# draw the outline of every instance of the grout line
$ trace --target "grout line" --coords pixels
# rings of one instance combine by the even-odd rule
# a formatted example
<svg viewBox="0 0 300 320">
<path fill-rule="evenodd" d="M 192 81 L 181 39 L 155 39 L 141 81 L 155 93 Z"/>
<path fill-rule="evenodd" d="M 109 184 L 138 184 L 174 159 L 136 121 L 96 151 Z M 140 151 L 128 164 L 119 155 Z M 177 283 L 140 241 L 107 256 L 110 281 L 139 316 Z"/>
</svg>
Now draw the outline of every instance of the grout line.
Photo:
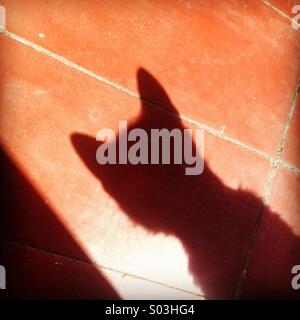
<svg viewBox="0 0 300 320">
<path fill-rule="evenodd" d="M 223 131 L 214 129 L 204 124 L 202 124 L 183 115 L 179 115 L 172 113 L 155 103 L 142 97 L 134 91 L 129 89 L 95 73 L 94 72 L 71 61 L 24 38 L 6 30 L 0 30 L 0 33 L 7 37 L 33 49 L 66 65 L 71 68 L 93 78 L 122 92 L 131 96 L 142 100 L 156 107 L 161 110 L 179 118 L 184 121 L 199 128 L 201 128 L 213 135 L 228 142 L 238 146 L 261 157 L 271 161 L 271 169 L 267 179 L 262 206 L 261 207 L 249 249 L 245 261 L 242 278 L 237 287 L 236 298 L 240 294 L 242 285 L 246 277 L 249 265 L 250 253 L 254 248 L 258 229 L 262 219 L 264 209 L 271 191 L 273 180 L 276 174 L 277 168 L 280 166 L 293 172 L 296 174 L 300 174 L 300 169 L 280 159 L 282 153 L 292 117 L 296 104 L 300 89 L 300 82 L 298 83 L 297 90 L 294 100 L 281 136 L 279 147 L 274 158 L 272 156 L 245 144 L 223 133 Z M 126 275 L 146 281 L 151 282 L 177 290 L 183 291 L 190 294 L 202 297 L 202 296 L 188 291 L 173 287 L 154 281 L 112 269 L 104 266 L 98 265 L 101 268 Z M 293 22 L 293 19 L 283 12 L 275 7 L 269 2 L 265 0 L 260 0 L 266 5 L 284 17 Z M 28 247 L 60 256 L 82 263 L 93 264 L 82 260 L 72 258 L 48 251 L 25 245 Z"/>
<path fill-rule="evenodd" d="M 291 108 L 288 114 L 286 122 L 283 128 L 283 131 L 281 135 L 280 140 L 279 146 L 276 154 L 272 162 L 272 167 L 265 189 L 264 199 L 264 203 L 267 204 L 268 199 L 270 195 L 274 177 L 275 177 L 277 169 L 280 166 L 281 162 L 281 158 L 284 148 L 285 143 L 287 139 L 288 133 L 291 123 L 293 114 L 294 114 L 296 107 L 299 95 L 300 81 L 300 79 L 299 79 L 296 87 L 295 94 L 293 99 Z"/>
<path fill-rule="evenodd" d="M 250 152 L 255 154 L 260 157 L 261 157 L 270 161 L 274 158 L 270 155 L 266 153 L 248 145 L 237 140 L 227 135 L 221 130 L 217 130 L 199 122 L 188 117 L 184 115 L 179 114 L 175 114 L 175 113 L 167 110 L 163 107 L 158 104 L 155 103 L 148 99 L 141 97 L 139 98 L 143 101 L 144 101 L 149 104 L 161 111 L 179 119 L 193 126 L 204 130 L 208 133 L 212 135 L 239 147 Z"/>
<path fill-rule="evenodd" d="M 272 3 L 266 0 L 261 0 L 261 2 L 285 18 L 286 18 L 291 22 L 292 22 L 298 26 L 300 27 L 300 24 L 294 21 L 294 19 L 287 14 L 282 11 L 276 7 L 272 5 Z"/>
<path fill-rule="evenodd" d="M 0 34 L 2 34 L 8 38 L 16 41 L 41 53 L 58 61 L 77 71 L 81 72 L 86 75 L 91 77 L 103 83 L 121 91 L 129 95 L 134 97 L 139 98 L 139 95 L 135 92 L 122 86 L 99 75 L 90 70 L 75 63 L 55 53 L 36 44 L 35 43 L 7 30 L 0 30 Z"/>
<path fill-rule="evenodd" d="M 258 216 L 254 227 L 254 230 L 251 236 L 249 243 L 248 249 L 246 250 L 245 259 L 244 259 L 242 271 L 238 278 L 237 283 L 236 289 L 234 295 L 234 300 L 241 299 L 241 294 L 243 290 L 244 286 L 244 283 L 248 272 L 251 256 L 252 258 L 252 252 L 254 248 L 256 240 L 257 234 L 258 229 L 261 222 L 262 221 L 263 213 L 265 205 L 262 203 L 260 207 L 258 212 Z"/>
<path fill-rule="evenodd" d="M 0 30 L 0 34 L 2 34 L 8 38 L 16 41 L 39 52 L 40 53 L 45 55 L 62 63 L 71 68 L 97 80 L 135 98 L 140 99 L 148 103 L 162 111 L 179 118 L 183 121 L 199 128 L 203 129 L 210 134 L 221 139 L 239 147 L 245 150 L 255 154 L 260 157 L 268 160 L 273 162 L 273 157 L 266 153 L 248 145 L 237 140 L 227 135 L 221 130 L 217 130 L 199 122 L 192 119 L 184 115 L 175 114 L 169 111 L 157 104 L 153 102 L 148 99 L 142 97 L 137 93 L 110 80 L 97 74 L 92 71 L 85 68 L 57 54 L 34 43 L 24 38 L 6 30 Z M 300 172 L 300 168 L 293 167 L 292 165 L 286 164 L 280 160 L 279 165 L 293 172 Z"/>
<path fill-rule="evenodd" d="M 299 175 L 300 175 L 300 168 L 298 168 L 295 166 L 291 164 L 280 159 L 279 160 L 279 166 L 283 168 L 293 172 L 294 174 Z"/>
<path fill-rule="evenodd" d="M 250 240 L 249 247 L 246 254 L 243 270 L 239 280 L 235 294 L 235 299 L 239 298 L 243 288 L 244 282 L 246 278 L 249 268 L 250 261 L 253 252 L 255 248 L 258 231 L 262 221 L 264 214 L 264 209 L 267 205 L 268 201 L 271 191 L 275 175 L 279 166 L 282 166 L 288 169 L 297 174 L 300 173 L 300 169 L 297 168 L 281 160 L 281 157 L 288 134 L 293 115 L 296 107 L 300 89 L 300 78 L 295 91 L 295 93 L 290 111 L 288 112 L 287 119 L 284 125 L 279 144 L 278 149 L 275 156 L 271 162 L 271 169 L 269 173 L 268 177 L 266 181 L 264 195 L 261 207 L 259 211 L 257 220 L 255 224 L 254 230 Z"/>
<path fill-rule="evenodd" d="M 267 205 L 268 199 L 270 195 L 273 183 L 274 178 L 276 174 L 279 163 L 280 158 L 276 158 L 276 157 L 272 160 L 271 169 L 269 173 L 266 181 L 264 195 L 262 201 L 264 205 Z"/>
<path fill-rule="evenodd" d="M 89 261 L 64 255 L 51 250 L 45 249 L 29 244 L 14 241 L 4 238 L 0 238 L 0 242 L 1 241 L 11 244 L 15 246 L 22 246 L 27 248 L 28 249 L 37 251 L 54 256 L 58 257 L 63 258 L 70 261 L 83 264 L 97 267 L 103 270 L 105 270 L 120 274 L 124 277 L 126 276 L 136 279 L 148 282 L 165 287 L 182 292 L 205 299 L 205 296 L 194 292 L 179 288 L 163 283 L 153 280 L 152 280 L 139 276 L 129 273 L 118 270 L 105 266 L 99 264 L 93 260 L 91 258 L 90 261 Z"/>
<path fill-rule="evenodd" d="M 297 84 L 294 97 L 292 102 L 292 106 L 288 114 L 288 116 L 286 122 L 284 126 L 284 129 L 281 136 L 279 148 L 277 152 L 276 156 L 280 158 L 282 154 L 287 137 L 290 126 L 292 119 L 292 117 L 296 108 L 300 91 L 300 79 L 299 79 Z"/>
<path fill-rule="evenodd" d="M 97 80 L 135 98 L 140 99 L 154 106 L 162 111 L 169 113 L 192 125 L 203 129 L 210 134 L 242 148 L 272 162 L 273 157 L 266 153 L 248 145 L 241 142 L 227 135 L 221 130 L 217 130 L 210 127 L 197 121 L 191 119 L 185 115 L 181 115 L 175 114 L 169 111 L 157 104 L 141 96 L 136 92 L 122 86 L 97 74 L 92 71 L 85 68 L 57 54 L 34 43 L 24 38 L 6 30 L 2 30 L 1 33 L 8 38 L 16 41 L 39 52 L 40 53 L 45 55 L 62 63 L 71 68 Z"/>
</svg>

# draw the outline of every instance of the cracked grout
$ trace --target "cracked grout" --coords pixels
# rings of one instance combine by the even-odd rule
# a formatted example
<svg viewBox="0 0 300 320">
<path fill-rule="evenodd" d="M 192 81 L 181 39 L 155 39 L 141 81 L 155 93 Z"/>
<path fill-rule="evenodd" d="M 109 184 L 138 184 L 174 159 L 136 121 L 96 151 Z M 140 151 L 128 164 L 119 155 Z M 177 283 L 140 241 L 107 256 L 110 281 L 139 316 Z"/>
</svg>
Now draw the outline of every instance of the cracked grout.
<svg viewBox="0 0 300 320">
<path fill-rule="evenodd" d="M 295 166 L 289 163 L 284 161 L 281 159 L 279 159 L 279 166 L 283 168 L 293 172 L 294 174 L 299 175 L 300 175 L 300 168 L 298 168 Z"/>
<path fill-rule="evenodd" d="M 292 103 L 292 105 L 288 113 L 286 122 L 285 122 L 282 133 L 280 139 L 280 141 L 278 149 L 274 158 L 272 161 L 272 167 L 269 178 L 266 185 L 265 190 L 264 199 L 264 203 L 267 204 L 268 198 L 271 192 L 271 191 L 273 180 L 276 174 L 277 168 L 280 166 L 281 162 L 281 158 L 284 148 L 284 146 L 288 136 L 288 132 L 290 127 L 293 115 L 295 111 L 299 95 L 300 81 L 300 79 L 299 79 L 295 90 L 295 94 Z"/>
<path fill-rule="evenodd" d="M 0 238 L 0 242 L 1 241 L 17 246 L 22 246 L 28 249 L 37 251 L 54 256 L 58 257 L 63 258 L 70 261 L 87 265 L 93 266 L 100 269 L 110 271 L 121 275 L 124 277 L 126 276 L 143 281 L 149 282 L 153 284 L 159 285 L 167 288 L 183 292 L 200 298 L 205 299 L 205 296 L 194 292 L 179 288 L 163 283 L 158 281 L 152 280 L 139 276 L 126 272 L 118 270 L 105 266 L 101 265 L 95 261 L 89 258 L 90 262 L 82 259 L 72 257 L 49 250 L 38 247 L 24 243 L 14 241 L 4 238 Z"/>
<path fill-rule="evenodd" d="M 187 123 L 199 128 L 203 129 L 210 134 L 230 143 L 250 152 L 255 154 L 260 157 L 268 160 L 272 162 L 274 160 L 273 156 L 248 145 L 227 135 L 221 130 L 217 130 L 190 118 L 184 115 L 179 115 L 168 111 L 161 106 L 141 96 L 136 92 L 114 82 L 106 78 L 99 75 L 88 69 L 73 62 L 68 59 L 63 57 L 28 40 L 18 35 L 7 30 L 0 30 L 0 34 L 2 34 L 8 38 L 33 49 L 40 53 L 45 55 L 53 59 L 62 63 L 67 66 L 92 78 L 114 88 L 124 93 L 133 97 L 144 101 L 152 105 L 160 110 L 168 113 L 179 118 Z M 300 168 L 293 167 L 293 166 L 280 160 L 279 165 L 293 172 L 300 172 Z"/>
</svg>

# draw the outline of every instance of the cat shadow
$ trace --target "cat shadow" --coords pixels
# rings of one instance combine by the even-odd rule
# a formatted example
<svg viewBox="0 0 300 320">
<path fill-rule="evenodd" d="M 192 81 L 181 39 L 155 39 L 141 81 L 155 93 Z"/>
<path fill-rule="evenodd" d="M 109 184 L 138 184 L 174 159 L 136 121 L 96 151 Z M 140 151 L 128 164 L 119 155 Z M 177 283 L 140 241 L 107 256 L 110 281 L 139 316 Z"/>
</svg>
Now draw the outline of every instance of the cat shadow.
<svg viewBox="0 0 300 320">
<path fill-rule="evenodd" d="M 0 300 L 9 300 L 16 299 L 27 300 L 36 299 L 40 300 L 63 299 L 82 299 L 95 300 L 101 299 L 105 300 L 112 299 L 116 300 L 121 298 L 106 278 L 92 262 L 81 246 L 60 220 L 50 206 L 46 204 L 44 199 L 10 157 L 0 148 L 0 160 L 1 174 L 0 185 L 1 189 L 0 216 L 0 264 L 6 267 L 7 285 L 6 290 L 0 290 Z"/>
<path fill-rule="evenodd" d="M 177 237 L 181 242 L 188 256 L 189 268 L 195 283 L 199 286 L 206 297 L 210 299 L 225 299 L 235 297 L 238 288 L 242 289 L 239 298 L 275 298 L 298 297 L 299 293 L 291 290 L 291 262 L 300 261 L 300 240 L 280 218 L 267 207 L 263 207 L 262 200 L 253 193 L 229 188 L 217 177 L 206 162 L 202 175 L 185 175 L 186 164 L 154 165 L 111 164 L 99 165 L 96 161 L 96 151 L 100 144 L 95 138 L 82 134 L 74 133 L 71 138 L 74 148 L 92 174 L 96 176 L 108 194 L 117 201 L 124 212 L 136 223 L 155 233 L 161 232 Z M 140 97 L 152 97 L 154 101 L 159 101 L 165 110 L 156 110 L 149 101 L 142 99 L 140 115 L 128 129 L 142 128 L 150 135 L 150 129 L 178 129 L 183 130 L 185 126 L 177 115 L 178 113 L 163 88 L 147 71 L 140 69 L 137 75 Z M 265 238 L 258 237 L 260 252 L 264 256 L 253 266 L 247 258 L 255 227 L 262 209 L 264 212 L 261 226 L 266 234 Z M 246 259 L 256 277 L 248 281 L 244 271 Z M 292 252 L 293 257 L 277 256 L 283 252 Z M 273 283 L 274 277 L 280 281 L 277 285 Z"/>
</svg>

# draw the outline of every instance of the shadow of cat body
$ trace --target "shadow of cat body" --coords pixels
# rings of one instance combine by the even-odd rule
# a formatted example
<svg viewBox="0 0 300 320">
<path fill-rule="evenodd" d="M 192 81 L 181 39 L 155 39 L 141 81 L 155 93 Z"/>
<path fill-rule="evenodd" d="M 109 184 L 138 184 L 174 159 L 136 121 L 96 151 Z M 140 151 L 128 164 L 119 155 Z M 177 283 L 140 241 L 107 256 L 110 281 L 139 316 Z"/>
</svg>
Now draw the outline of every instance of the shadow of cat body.
<svg viewBox="0 0 300 320">
<path fill-rule="evenodd" d="M 195 283 L 199 286 L 206 297 L 212 299 L 220 299 L 233 298 L 242 276 L 245 261 L 258 217 L 262 209 L 262 201 L 252 193 L 228 188 L 212 171 L 206 163 L 202 174 L 193 176 L 185 174 L 186 164 L 154 165 L 111 164 L 99 165 L 95 158 L 96 150 L 100 144 L 94 138 L 80 134 L 73 134 L 72 139 L 73 145 L 88 168 L 99 180 L 108 194 L 116 200 L 124 212 L 136 223 L 155 233 L 160 232 L 177 237 L 182 243 L 189 258 L 189 270 L 193 276 Z M 295 236 L 284 222 L 267 208 L 264 208 L 264 221 L 272 225 L 276 233 L 269 235 L 275 241 L 269 241 L 270 246 L 265 248 L 266 260 L 259 262 L 257 271 L 260 275 L 265 272 L 272 275 L 272 268 L 277 268 L 275 273 L 287 282 L 286 286 L 282 289 L 270 284 L 272 277 L 264 279 L 250 285 L 244 297 L 249 298 L 270 298 L 295 296 L 290 287 L 291 271 L 290 261 L 278 264 L 275 245 L 300 248 L 299 238 Z M 140 128 L 146 130 L 149 137 L 151 129 L 164 129 L 185 128 L 181 120 L 176 116 L 177 112 L 164 90 L 150 74 L 143 70 L 138 71 L 138 80 L 140 96 L 144 97 L 151 96 L 160 101 L 167 112 L 157 110 L 143 100 L 140 115 L 128 129 Z M 300 249 L 294 254 L 300 260 Z"/>
</svg>

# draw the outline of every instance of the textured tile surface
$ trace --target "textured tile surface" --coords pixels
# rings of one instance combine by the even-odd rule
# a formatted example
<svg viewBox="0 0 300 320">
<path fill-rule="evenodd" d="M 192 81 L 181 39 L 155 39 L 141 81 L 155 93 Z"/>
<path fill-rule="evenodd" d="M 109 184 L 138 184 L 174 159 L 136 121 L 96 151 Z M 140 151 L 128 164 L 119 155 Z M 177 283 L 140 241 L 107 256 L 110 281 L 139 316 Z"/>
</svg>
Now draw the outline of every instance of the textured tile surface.
<svg viewBox="0 0 300 320">
<path fill-rule="evenodd" d="M 6 267 L 6 290 L 0 290 L 0 299 L 119 299 L 118 295 L 111 286 L 104 276 L 102 276 L 96 268 L 89 264 L 76 261 L 21 245 L 13 244 L 8 242 L 0 241 L 0 255 L 1 263 Z"/>
<path fill-rule="evenodd" d="M 80 74 L 50 59 L 7 39 L 1 38 L 2 52 L 15 58 L 3 61 L 3 82 L 2 105 L 6 111 L 1 118 L 1 139 L 5 150 L 40 194 L 42 198 L 79 243 L 88 256 L 100 264 L 195 293 L 204 293 L 210 296 L 223 297 L 232 296 L 259 209 L 264 183 L 269 167 L 268 161 L 210 135 L 206 135 L 205 173 L 197 178 L 184 175 L 183 166 L 157 167 L 114 167 L 112 172 L 108 167 L 101 175 L 94 159 L 97 146 L 94 135 L 100 128 L 117 128 L 118 120 L 129 120 L 132 127 L 151 128 L 183 128 L 184 124 L 179 120 L 131 97 Z M 65 254 L 79 256 L 67 242 L 62 245 L 48 236 L 39 225 L 50 224 L 53 231 L 58 227 L 51 219 L 33 211 L 19 228 L 5 226 L 3 232 L 10 233 L 12 237 L 25 238 L 35 244 Z M 164 100 L 169 109 L 176 112 L 159 84 L 146 72 L 141 71 L 138 76 L 141 93 L 151 88 Z M 7 218 L 8 226 L 16 219 L 15 215 Z M 213 258 L 207 255 L 214 251 Z M 38 73 L 30 72 L 39 69 Z"/>
<path fill-rule="evenodd" d="M 289 20 L 284 18 L 258 0 L 252 1 L 233 0 L 224 2 L 216 1 L 148 1 L 135 3 L 126 0 L 119 5 L 110 1 L 103 1 L 90 5 L 89 1 L 67 1 L 34 2 L 29 3 L 8 0 L 3 2 L 7 8 L 8 22 L 8 29 L 21 35 L 73 61 L 126 87 L 137 91 L 136 71 L 140 66 L 150 70 L 169 93 L 178 108 L 178 112 L 200 122 L 221 130 L 237 139 L 268 152 L 274 152 L 278 146 L 278 138 L 290 107 L 297 80 L 300 74 L 300 42 L 299 34 L 291 28 Z M 148 98 L 162 104 L 161 100 L 150 91 L 145 93 Z M 44 35 L 40 40 L 39 33 Z"/>
<path fill-rule="evenodd" d="M 295 298 L 300 299 L 300 291 L 292 288 L 291 283 L 294 275 L 291 272 L 294 265 L 299 265 L 300 257 L 300 206 L 299 202 L 300 192 L 300 177 L 284 169 L 280 169 L 275 179 L 272 193 L 270 199 L 270 207 L 265 209 L 263 221 L 259 229 L 258 236 L 247 279 L 244 293 L 244 297 L 249 298 L 270 298 L 282 299 Z"/>
<path fill-rule="evenodd" d="M 3 171 L 0 225 L 1 258 L 14 273 L 18 273 L 18 263 L 24 260 L 24 265 L 17 277 L 24 286 L 18 289 L 16 281 L 9 294 L 18 297 L 157 298 L 198 299 L 205 298 L 232 298 L 242 283 L 242 273 L 262 204 L 266 183 L 270 176 L 270 161 L 244 147 L 245 143 L 274 155 L 277 150 L 292 102 L 300 70 L 299 32 L 292 30 L 289 20 L 259 1 L 184 1 L 122 2 L 122 6 L 108 1 L 34 1 L 24 2 L 11 0 L 1 2 L 7 9 L 7 29 L 146 97 L 146 102 L 84 74 L 68 62 L 62 63 L 36 51 L 44 49 L 18 43 L 19 37 L 9 32 L 0 36 L 0 82 L 1 112 L 0 116 L 1 166 Z M 299 178 L 295 173 L 278 168 L 269 200 L 270 207 L 265 210 L 251 258 L 242 293 L 244 297 L 298 297 L 298 292 L 291 291 L 291 266 L 299 260 Z M 152 128 L 193 128 L 177 116 L 182 114 L 220 131 L 215 135 L 205 133 L 205 169 L 201 176 L 186 176 L 184 165 L 131 165 L 99 166 L 94 158 L 99 143 L 94 139 L 99 128 L 113 128 L 117 133 L 119 120 L 128 120 L 129 129 L 144 128 L 148 134 Z M 292 118 L 283 154 L 285 160 L 299 167 L 298 137 L 299 104 Z M 33 291 L 25 291 L 38 268 L 44 268 L 34 281 Z M 234 144 L 228 143 L 222 132 L 239 140 Z M 285 2 L 277 7 L 285 11 L 291 3 Z M 51 275 L 51 284 L 45 277 L 45 271 Z M 85 274 L 92 287 L 84 283 Z M 67 288 L 61 290 L 63 279 Z"/>
<path fill-rule="evenodd" d="M 297 102 L 290 126 L 288 135 L 285 148 L 283 152 L 283 159 L 287 161 L 297 167 L 300 168 L 300 143 L 299 139 L 300 133 L 300 99 L 298 96 L 298 102 Z"/>
</svg>

